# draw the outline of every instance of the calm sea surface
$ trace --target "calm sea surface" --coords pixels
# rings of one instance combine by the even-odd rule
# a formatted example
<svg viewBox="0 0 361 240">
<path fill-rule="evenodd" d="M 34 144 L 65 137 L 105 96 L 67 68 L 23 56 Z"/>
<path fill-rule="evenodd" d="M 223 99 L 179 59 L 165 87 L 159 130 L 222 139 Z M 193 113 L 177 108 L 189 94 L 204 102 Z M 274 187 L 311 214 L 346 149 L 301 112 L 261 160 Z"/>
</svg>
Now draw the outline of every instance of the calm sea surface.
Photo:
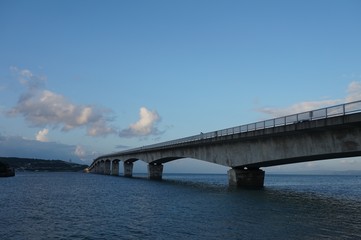
<svg viewBox="0 0 361 240">
<path fill-rule="evenodd" d="M 264 190 L 244 190 L 228 188 L 227 175 L 163 175 L 164 181 L 152 181 L 141 178 L 127 178 L 78 173 L 17 173 L 15 178 L 0 178 L 0 239 L 159 239 L 304 239 L 361 239 L 361 176 L 326 176 L 282 175 L 266 175 Z"/>
</svg>

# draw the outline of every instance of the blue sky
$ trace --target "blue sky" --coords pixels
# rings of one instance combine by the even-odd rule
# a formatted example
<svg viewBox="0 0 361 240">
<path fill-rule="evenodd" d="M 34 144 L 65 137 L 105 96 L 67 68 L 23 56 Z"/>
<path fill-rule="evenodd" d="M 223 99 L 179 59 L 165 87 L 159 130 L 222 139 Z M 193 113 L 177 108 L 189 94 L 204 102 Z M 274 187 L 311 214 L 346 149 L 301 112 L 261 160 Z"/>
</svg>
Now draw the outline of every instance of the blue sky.
<svg viewBox="0 0 361 240">
<path fill-rule="evenodd" d="M 112 152 L 253 122 L 283 115 L 361 99 L 361 1 L 226 1 L 137 1 L 35 1 L 2 0 L 0 6 L 0 148 L 1 156 L 12 156 L 61 159 L 90 163 L 95 157 Z M 288 171 L 324 169 L 331 170 L 361 169 L 361 158 L 353 158 L 277 167 L 272 169 Z M 225 172 L 224 168 L 196 161 L 181 160 L 168 164 L 170 170 Z"/>
</svg>

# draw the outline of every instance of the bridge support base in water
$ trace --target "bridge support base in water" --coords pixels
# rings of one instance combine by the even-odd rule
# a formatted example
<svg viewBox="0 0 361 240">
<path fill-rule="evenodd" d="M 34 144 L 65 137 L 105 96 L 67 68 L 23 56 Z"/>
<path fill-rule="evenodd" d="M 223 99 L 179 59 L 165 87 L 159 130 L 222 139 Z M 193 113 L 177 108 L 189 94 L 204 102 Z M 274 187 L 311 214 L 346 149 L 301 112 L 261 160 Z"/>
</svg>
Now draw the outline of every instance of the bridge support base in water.
<svg viewBox="0 0 361 240">
<path fill-rule="evenodd" d="M 233 186 L 245 188 L 252 188 L 256 189 L 263 188 L 264 184 L 264 178 L 265 172 L 262 170 L 258 168 L 254 169 L 245 169 L 233 168 L 228 171 L 229 186 Z"/>
<path fill-rule="evenodd" d="M 149 164 L 148 165 L 148 175 L 149 179 L 156 180 L 160 180 L 162 179 L 163 165 L 159 163 L 151 163 Z"/>
<path fill-rule="evenodd" d="M 133 166 L 133 162 L 125 161 L 124 164 L 124 177 L 132 177 Z"/>
</svg>

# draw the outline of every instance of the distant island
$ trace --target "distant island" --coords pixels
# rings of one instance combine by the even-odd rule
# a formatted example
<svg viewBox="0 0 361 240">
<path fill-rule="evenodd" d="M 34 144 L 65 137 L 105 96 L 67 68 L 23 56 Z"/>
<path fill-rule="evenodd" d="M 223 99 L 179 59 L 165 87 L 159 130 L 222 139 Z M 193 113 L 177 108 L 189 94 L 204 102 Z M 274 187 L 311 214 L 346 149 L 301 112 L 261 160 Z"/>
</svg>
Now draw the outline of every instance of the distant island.
<svg viewBox="0 0 361 240">
<path fill-rule="evenodd" d="M 5 174 L 12 170 L 21 171 L 37 171 L 58 172 L 63 171 L 72 172 L 83 171 L 89 166 L 60 160 L 53 160 L 35 159 L 27 158 L 5 157 L 0 157 L 0 176 Z"/>
</svg>

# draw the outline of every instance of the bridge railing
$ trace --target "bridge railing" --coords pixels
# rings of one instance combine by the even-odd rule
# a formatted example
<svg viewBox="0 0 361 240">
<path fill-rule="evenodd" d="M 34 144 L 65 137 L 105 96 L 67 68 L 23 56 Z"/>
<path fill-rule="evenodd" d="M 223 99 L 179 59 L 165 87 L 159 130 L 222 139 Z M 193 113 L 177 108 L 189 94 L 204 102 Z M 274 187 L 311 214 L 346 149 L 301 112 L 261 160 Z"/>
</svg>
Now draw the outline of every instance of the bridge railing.
<svg viewBox="0 0 361 240">
<path fill-rule="evenodd" d="M 339 116 L 351 114 L 361 112 L 361 101 L 357 101 L 328 107 L 281 117 L 238 126 L 200 134 L 178 139 L 145 146 L 124 151 L 121 153 L 131 152 L 149 149 L 164 147 L 169 147 L 169 146 L 199 141 L 205 139 L 217 138 L 218 137 L 242 133 L 264 129 L 271 128 L 293 124 L 308 121 L 323 119 Z"/>
</svg>

